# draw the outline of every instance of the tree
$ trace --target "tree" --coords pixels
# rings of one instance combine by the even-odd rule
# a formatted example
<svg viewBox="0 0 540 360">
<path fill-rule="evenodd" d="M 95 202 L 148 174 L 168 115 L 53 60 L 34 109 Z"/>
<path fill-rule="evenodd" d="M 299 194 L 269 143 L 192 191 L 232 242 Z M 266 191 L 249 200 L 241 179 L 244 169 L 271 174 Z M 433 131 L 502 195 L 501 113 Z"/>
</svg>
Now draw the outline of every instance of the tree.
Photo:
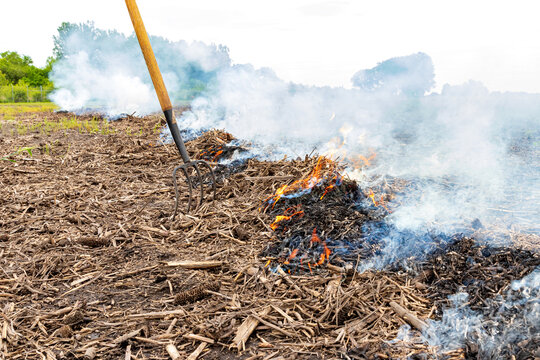
<svg viewBox="0 0 540 360">
<path fill-rule="evenodd" d="M 0 86 L 4 86 L 9 84 L 9 83 L 6 77 L 5 76 L 1 71 L 0 73 Z"/>
<path fill-rule="evenodd" d="M 68 40 L 72 34 L 76 33 L 82 36 L 82 41 L 87 40 L 94 40 L 108 34 L 120 34 L 116 30 L 108 31 L 97 29 L 92 21 L 77 24 L 68 22 L 63 22 L 57 29 L 58 34 L 53 36 L 53 41 L 54 45 L 53 50 L 54 59 L 58 60 L 68 55 Z"/>
<path fill-rule="evenodd" d="M 54 58 L 59 59 L 63 57 L 65 52 L 65 43 L 71 32 L 77 28 L 77 25 L 72 23 L 66 22 L 62 22 L 62 24 L 57 28 L 58 34 L 53 36 L 53 41 L 54 45 L 53 50 Z"/>
<path fill-rule="evenodd" d="M 46 86 L 51 84 L 48 79 L 48 75 L 52 68 L 53 60 L 48 60 L 47 66 L 43 68 L 39 68 L 33 65 L 32 59 L 28 56 L 24 55 L 20 56 L 17 52 L 9 51 L 0 53 L 0 73 L 7 83 L 14 84 L 22 83 L 34 86 Z"/>
<path fill-rule="evenodd" d="M 360 71 L 353 75 L 352 81 L 354 86 L 369 91 L 378 91 L 380 90 L 417 96 L 422 96 L 434 86 L 434 69 L 432 61 L 430 57 L 423 53 L 417 53 L 411 55 L 393 58 L 383 61 L 373 68 Z"/>
<path fill-rule="evenodd" d="M 45 86 L 50 84 L 48 77 L 48 71 L 33 66 L 27 69 L 26 75 L 18 82 L 23 81 L 31 86 Z"/>
<path fill-rule="evenodd" d="M 21 56 L 16 52 L 8 51 L 0 53 L 0 72 L 2 72 L 7 79 L 9 83 L 15 84 L 22 78 L 26 75 L 27 68 L 32 62 L 31 58 L 27 56 Z"/>
</svg>

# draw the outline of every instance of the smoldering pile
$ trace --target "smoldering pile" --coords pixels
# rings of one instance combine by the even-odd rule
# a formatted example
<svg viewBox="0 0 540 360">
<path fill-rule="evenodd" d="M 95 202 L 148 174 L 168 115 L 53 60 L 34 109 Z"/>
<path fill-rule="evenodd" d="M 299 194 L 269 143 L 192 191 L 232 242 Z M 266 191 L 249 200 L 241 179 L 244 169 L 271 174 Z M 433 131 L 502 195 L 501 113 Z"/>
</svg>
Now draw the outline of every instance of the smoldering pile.
<svg viewBox="0 0 540 360">
<path fill-rule="evenodd" d="M 446 349 L 461 347 L 465 349 L 465 359 L 530 359 L 539 357 L 539 323 L 540 287 L 538 282 L 540 271 L 540 257 L 538 253 L 513 247 L 491 247 L 484 243 L 478 243 L 473 239 L 465 237 L 439 248 L 424 261 L 414 264 L 417 284 L 421 288 L 427 288 L 429 293 L 427 297 L 434 302 L 433 322 L 426 335 L 430 342 Z"/>
<path fill-rule="evenodd" d="M 274 222 L 269 226 L 274 230 L 275 241 L 267 246 L 262 255 L 275 260 L 292 271 L 313 271 L 313 268 L 331 262 L 342 265 L 346 260 L 355 261 L 356 257 L 347 244 L 349 239 L 364 237 L 364 223 L 382 218 L 383 214 L 379 211 L 362 209 L 359 205 L 360 198 L 366 198 L 356 182 L 342 177 L 338 164 L 325 157 L 312 158 L 313 168 L 309 173 L 289 184 L 282 185 L 276 192 L 262 203 L 260 210 L 274 217 Z M 366 257 L 377 251 L 377 242 L 364 241 L 357 249 L 356 254 Z M 340 257 L 340 249 L 345 249 Z"/>
<path fill-rule="evenodd" d="M 192 145 L 199 151 L 192 153 L 193 158 L 207 161 L 212 164 L 217 181 L 222 183 L 225 179 L 236 173 L 243 171 L 246 167 L 245 162 L 249 157 L 238 159 L 239 155 L 249 152 L 248 144 L 238 142 L 232 134 L 222 130 L 209 130 L 202 133 L 191 140 Z"/>
<path fill-rule="evenodd" d="M 450 305 L 448 297 L 459 292 L 466 292 L 468 296 L 468 302 L 471 309 L 480 310 L 488 306 L 485 300 L 499 295 L 506 290 L 512 281 L 522 278 L 533 272 L 536 267 L 540 266 L 540 256 L 532 251 L 511 247 L 493 247 L 483 243 L 477 243 L 473 238 L 463 237 L 438 248 L 426 260 L 410 264 L 418 275 L 417 280 L 436 290 L 431 297 L 437 306 L 436 315 L 440 317 L 442 308 Z"/>
</svg>

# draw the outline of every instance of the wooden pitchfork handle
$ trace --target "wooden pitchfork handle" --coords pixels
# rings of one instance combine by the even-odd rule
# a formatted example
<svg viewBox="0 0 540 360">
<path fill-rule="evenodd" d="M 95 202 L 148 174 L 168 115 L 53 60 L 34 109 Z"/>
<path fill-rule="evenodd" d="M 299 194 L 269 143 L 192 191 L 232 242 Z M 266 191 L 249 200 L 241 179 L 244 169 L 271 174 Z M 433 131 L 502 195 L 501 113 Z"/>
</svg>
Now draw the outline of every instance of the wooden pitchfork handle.
<svg viewBox="0 0 540 360">
<path fill-rule="evenodd" d="M 167 91 L 160 71 L 146 31 L 137 5 L 135 0 L 125 0 L 136 35 L 141 49 L 160 104 L 175 143 L 185 164 L 191 162 L 183 140 L 180 134 L 176 120 L 173 115 L 172 105 Z"/>
<path fill-rule="evenodd" d="M 200 191 L 199 206 L 203 204 L 204 190 L 203 186 L 204 180 L 201 174 L 201 167 L 205 168 L 209 171 L 213 193 L 213 199 L 216 199 L 216 179 L 212 168 L 205 160 L 199 160 L 191 161 L 174 116 L 171 102 L 160 71 L 146 31 L 138 8 L 135 0 L 125 0 L 134 28 L 137 37 L 157 95 L 172 136 L 183 160 L 184 164 L 176 167 L 173 171 L 173 183 L 175 191 L 175 206 L 172 218 L 173 221 L 178 211 L 180 194 L 178 188 L 176 174 L 178 170 L 182 171 L 186 179 L 188 186 L 188 203 L 186 212 L 190 211 L 192 203 L 193 188 L 199 187 Z M 190 171 L 195 173 L 196 176 L 193 180 L 190 175 Z"/>
</svg>

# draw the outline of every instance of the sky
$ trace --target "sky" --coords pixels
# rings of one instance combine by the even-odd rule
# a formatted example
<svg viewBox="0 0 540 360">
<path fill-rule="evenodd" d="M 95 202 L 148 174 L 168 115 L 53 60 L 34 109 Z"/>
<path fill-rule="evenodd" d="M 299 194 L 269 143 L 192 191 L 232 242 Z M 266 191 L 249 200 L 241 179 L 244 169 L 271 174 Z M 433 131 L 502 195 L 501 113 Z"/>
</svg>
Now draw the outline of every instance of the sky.
<svg viewBox="0 0 540 360">
<path fill-rule="evenodd" d="M 351 87 L 350 79 L 356 71 L 372 67 L 391 57 L 407 55 L 421 51 L 432 57 L 435 68 L 436 91 L 446 84 L 457 85 L 472 79 L 481 82 L 492 91 L 520 91 L 540 93 L 540 44 L 538 40 L 540 4 L 538 0 L 492 1 L 388 0 L 371 1 L 321 0 L 277 0 L 269 1 L 247 0 L 203 0 L 191 1 L 169 0 L 137 0 L 148 33 L 173 40 L 200 41 L 226 45 L 230 50 L 230 56 L 235 63 L 250 63 L 257 67 L 270 67 L 284 80 L 310 85 Z M 132 27 L 124 1 L 99 0 L 87 1 L 63 0 L 27 0 L 9 1 L 3 0 L 0 28 L 0 51 L 12 50 L 32 57 L 36 65 L 41 66 L 52 53 L 53 37 L 62 21 L 77 22 L 93 21 L 98 28 L 115 29 L 126 34 L 133 33 Z"/>
</svg>

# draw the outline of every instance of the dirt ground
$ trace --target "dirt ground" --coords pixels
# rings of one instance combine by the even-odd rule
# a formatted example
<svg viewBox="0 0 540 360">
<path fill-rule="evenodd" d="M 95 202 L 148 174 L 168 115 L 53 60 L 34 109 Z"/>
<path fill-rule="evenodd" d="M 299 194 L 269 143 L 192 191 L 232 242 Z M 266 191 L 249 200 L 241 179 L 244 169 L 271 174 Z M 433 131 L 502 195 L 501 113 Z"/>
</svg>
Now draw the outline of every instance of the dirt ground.
<svg viewBox="0 0 540 360">
<path fill-rule="evenodd" d="M 220 176 L 216 202 L 206 202 L 196 211 L 170 219 L 174 202 L 171 172 L 180 160 L 174 145 L 161 143 L 159 135 L 164 123 L 160 116 L 128 117 L 108 123 L 98 117 L 46 112 L 18 114 L 14 120 L 0 120 L 0 210 L 0 359 L 169 359 L 168 345 L 174 344 L 182 359 L 199 350 L 198 359 L 381 359 L 415 357 L 433 358 L 441 354 L 420 341 L 392 342 L 407 317 L 397 315 L 395 302 L 423 321 L 436 316 L 438 306 L 432 294 L 434 290 L 404 271 L 352 272 L 338 266 L 321 265 L 314 274 L 289 273 L 276 266 L 264 266 L 275 259 L 261 255 L 276 236 L 271 226 L 275 215 L 259 211 L 262 201 L 270 196 L 288 179 L 297 179 L 309 173 L 316 163 L 314 158 L 274 162 L 249 160 L 239 172 Z M 222 142 L 220 133 L 212 132 L 187 144 L 192 155 Z M 513 278 L 522 277 L 536 267 L 538 256 L 528 253 L 524 258 L 536 260 L 505 280 L 493 291 L 500 294 Z M 464 349 L 444 354 L 447 358 L 465 358 Z M 242 341 L 241 334 L 250 324 L 255 331 Z M 190 268 L 190 262 L 205 261 L 198 269 Z"/>
</svg>

